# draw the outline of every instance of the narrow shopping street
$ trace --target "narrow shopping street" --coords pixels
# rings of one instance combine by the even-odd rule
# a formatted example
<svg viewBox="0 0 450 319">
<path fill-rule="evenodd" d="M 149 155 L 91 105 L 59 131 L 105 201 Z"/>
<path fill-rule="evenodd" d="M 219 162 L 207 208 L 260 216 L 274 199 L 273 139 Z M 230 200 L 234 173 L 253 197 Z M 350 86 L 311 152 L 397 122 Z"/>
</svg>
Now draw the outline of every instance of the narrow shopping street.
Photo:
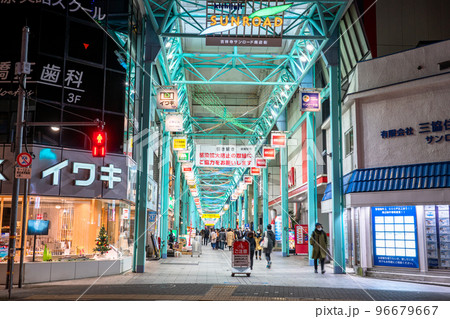
<svg viewBox="0 0 450 319">
<path fill-rule="evenodd" d="M 147 261 L 145 274 L 128 272 L 120 275 L 47 283 L 26 285 L 23 289 L 14 289 L 13 300 L 192 300 L 229 301 L 236 300 L 315 300 L 406 301 L 450 301 L 450 287 L 418 284 L 361 277 L 350 274 L 333 274 L 331 266 L 327 265 L 325 274 L 313 274 L 313 266 L 308 266 L 304 256 L 281 257 L 281 252 L 274 252 L 272 268 L 267 270 L 265 260 L 255 260 L 251 276 L 231 276 L 231 251 L 213 250 L 209 246 L 203 246 L 201 257 L 186 255 L 180 257 L 163 260 Z M 6 299 L 6 291 L 1 291 L 0 298 Z"/>
</svg>

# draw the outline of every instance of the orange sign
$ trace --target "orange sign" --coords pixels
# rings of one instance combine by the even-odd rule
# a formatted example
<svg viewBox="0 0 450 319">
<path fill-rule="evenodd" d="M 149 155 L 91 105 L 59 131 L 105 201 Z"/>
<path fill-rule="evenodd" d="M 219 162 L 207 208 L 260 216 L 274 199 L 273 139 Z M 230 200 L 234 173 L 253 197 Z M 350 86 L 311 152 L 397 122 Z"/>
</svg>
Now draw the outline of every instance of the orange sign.
<svg viewBox="0 0 450 319">
<path fill-rule="evenodd" d="M 260 168 L 252 167 L 250 170 L 251 175 L 260 175 Z"/>
</svg>

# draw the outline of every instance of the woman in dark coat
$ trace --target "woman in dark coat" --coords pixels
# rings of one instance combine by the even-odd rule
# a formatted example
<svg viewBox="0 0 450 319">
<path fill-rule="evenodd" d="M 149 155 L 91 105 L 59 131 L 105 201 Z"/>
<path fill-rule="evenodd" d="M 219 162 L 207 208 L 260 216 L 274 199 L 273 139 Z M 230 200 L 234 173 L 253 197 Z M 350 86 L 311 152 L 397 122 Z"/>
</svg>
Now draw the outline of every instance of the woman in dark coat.
<svg viewBox="0 0 450 319">
<path fill-rule="evenodd" d="M 276 243 L 275 239 L 275 235 L 271 229 L 273 227 L 269 224 L 267 227 L 267 231 L 265 232 L 264 233 L 262 237 L 262 241 L 266 241 L 267 239 L 268 243 L 267 248 L 263 248 L 263 251 L 265 255 L 267 262 L 267 268 L 270 268 L 272 263 L 271 260 L 270 255 Z"/>
<path fill-rule="evenodd" d="M 253 267 L 253 259 L 256 247 L 256 242 L 252 231 L 249 231 L 247 234 L 247 241 L 249 242 L 250 250 L 250 268 L 252 271 Z"/>
<path fill-rule="evenodd" d="M 314 259 L 314 263 L 315 273 L 318 273 L 318 261 L 320 258 L 321 267 L 321 271 L 323 275 L 325 272 L 324 268 L 324 264 L 325 258 L 327 254 L 327 236 L 323 229 L 322 225 L 320 223 L 316 223 L 316 227 L 312 234 L 310 238 L 310 243 L 313 247 L 312 258 Z"/>
</svg>

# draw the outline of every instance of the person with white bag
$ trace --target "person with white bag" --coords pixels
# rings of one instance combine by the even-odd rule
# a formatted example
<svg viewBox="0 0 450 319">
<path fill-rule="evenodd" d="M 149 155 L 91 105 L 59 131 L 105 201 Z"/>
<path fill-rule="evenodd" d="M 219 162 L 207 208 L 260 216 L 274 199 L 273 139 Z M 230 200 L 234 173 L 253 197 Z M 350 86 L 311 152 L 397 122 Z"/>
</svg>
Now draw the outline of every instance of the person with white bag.
<svg viewBox="0 0 450 319">
<path fill-rule="evenodd" d="M 275 235 L 273 231 L 272 230 L 271 231 L 272 227 L 271 224 L 267 225 L 267 229 L 264 233 L 262 237 L 261 244 L 260 244 L 263 249 L 267 262 L 266 268 L 270 268 L 272 263 L 270 255 L 276 242 L 275 239 Z"/>
</svg>

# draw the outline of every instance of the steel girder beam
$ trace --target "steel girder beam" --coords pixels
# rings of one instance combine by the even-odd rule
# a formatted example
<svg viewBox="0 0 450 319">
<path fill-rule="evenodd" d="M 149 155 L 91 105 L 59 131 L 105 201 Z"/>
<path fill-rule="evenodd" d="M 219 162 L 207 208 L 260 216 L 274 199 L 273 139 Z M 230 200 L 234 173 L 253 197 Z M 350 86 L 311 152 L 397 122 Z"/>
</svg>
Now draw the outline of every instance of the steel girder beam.
<svg viewBox="0 0 450 319">
<path fill-rule="evenodd" d="M 283 35 L 284 39 L 291 38 L 294 42 L 291 52 L 287 56 L 279 58 L 250 55 L 239 55 L 236 48 L 232 56 L 212 56 L 183 53 L 180 38 L 191 35 L 180 32 L 181 23 L 187 23 L 200 31 L 204 28 L 198 23 L 197 18 L 204 18 L 205 0 L 199 4 L 189 1 L 182 1 L 170 0 L 160 4 L 147 0 L 152 10 L 150 17 L 156 24 L 156 18 L 162 18 L 162 22 L 158 29 L 161 42 L 165 41 L 159 59 L 169 81 L 178 84 L 180 97 L 180 109 L 185 116 L 185 125 L 186 133 L 192 133 L 193 125 L 201 129 L 200 124 L 194 125 L 189 119 L 189 106 L 186 84 L 235 84 L 274 85 L 274 89 L 270 95 L 260 118 L 253 125 L 254 131 L 249 143 L 255 145 L 259 148 L 269 133 L 305 75 L 315 62 L 328 40 L 330 33 L 335 29 L 348 1 L 349 0 L 311 1 L 299 1 L 293 0 L 294 4 L 285 14 L 284 19 L 291 20 Z M 202 199 L 202 206 L 209 207 L 220 202 L 223 206 L 246 170 L 241 168 L 234 170 L 233 174 L 229 181 L 230 186 L 220 200 L 207 203 Z M 249 82 L 240 82 L 216 81 L 231 68 L 248 76 Z M 251 70 L 263 68 L 270 70 L 270 76 L 263 79 L 258 79 Z M 220 69 L 218 73 L 208 79 L 203 76 L 200 70 L 208 67 Z M 186 72 L 196 75 L 199 81 L 186 81 Z M 197 10 L 186 10 L 184 4 L 199 5 Z M 293 35 L 288 34 L 293 30 L 300 30 L 299 34 Z M 198 170 L 194 166 L 194 173 L 198 176 Z M 272 81 L 273 77 L 278 77 L 277 81 Z M 192 135 L 188 141 L 192 145 Z M 302 7 L 300 11 L 295 10 Z"/>
</svg>

